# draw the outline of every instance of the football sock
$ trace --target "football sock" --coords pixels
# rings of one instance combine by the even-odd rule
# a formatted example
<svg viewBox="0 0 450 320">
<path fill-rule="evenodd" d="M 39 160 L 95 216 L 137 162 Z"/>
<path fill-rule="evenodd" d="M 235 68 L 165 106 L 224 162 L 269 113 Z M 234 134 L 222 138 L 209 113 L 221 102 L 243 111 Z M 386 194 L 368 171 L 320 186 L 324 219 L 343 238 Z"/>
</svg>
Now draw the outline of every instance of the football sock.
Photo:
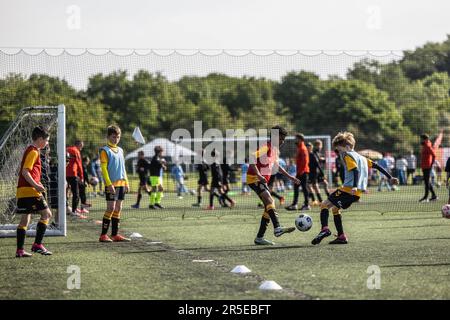
<svg viewBox="0 0 450 320">
<path fill-rule="evenodd" d="M 120 219 L 120 211 L 114 211 L 111 219 L 111 223 L 112 231 L 111 235 L 114 236 L 115 236 L 118 234 Z"/>
<path fill-rule="evenodd" d="M 201 204 L 202 200 L 202 196 L 197 196 L 197 203 L 200 204 Z"/>
<path fill-rule="evenodd" d="M 137 197 L 137 202 L 136 203 L 139 207 L 140 202 L 142 198 L 142 194 L 140 192 Z"/>
<path fill-rule="evenodd" d="M 316 196 L 319 202 L 322 202 L 322 199 L 320 193 L 316 193 Z"/>
<path fill-rule="evenodd" d="M 116 236 L 118 234 L 119 226 L 120 219 L 118 218 L 113 218 L 115 217 L 111 218 L 111 223 L 112 231 L 111 235 L 114 236 Z"/>
<path fill-rule="evenodd" d="M 339 236 L 343 234 L 344 234 L 342 222 L 342 216 L 341 214 L 337 214 L 333 216 L 334 218 L 334 222 Z"/>
<path fill-rule="evenodd" d="M 209 204 L 211 208 L 213 205 L 213 204 L 215 193 L 211 192 L 210 191 Z"/>
<path fill-rule="evenodd" d="M 280 225 L 276 211 L 272 208 L 271 208 L 267 210 L 267 214 L 268 213 L 271 220 L 274 228 L 276 228 L 280 227 Z"/>
<path fill-rule="evenodd" d="M 150 205 L 154 205 L 156 200 L 156 192 L 152 192 L 150 195 Z"/>
<path fill-rule="evenodd" d="M 102 231 L 101 234 L 103 235 L 107 234 L 109 227 L 109 226 L 111 222 L 111 217 L 113 213 L 114 212 L 105 212 L 103 219 L 102 227 Z"/>
<path fill-rule="evenodd" d="M 263 238 L 265 233 L 267 229 L 267 227 L 270 221 L 270 219 L 268 219 L 263 216 L 262 218 L 261 216 L 260 226 L 257 235 L 258 238 Z"/>
<path fill-rule="evenodd" d="M 162 197 L 163 199 L 163 192 L 158 191 L 157 193 L 156 191 L 156 195 L 155 202 L 156 204 L 160 204 L 161 202 Z"/>
<path fill-rule="evenodd" d="M 22 227 L 20 225 L 17 229 L 17 249 L 23 249 L 26 235 L 26 227 Z"/>
<path fill-rule="evenodd" d="M 37 225 L 36 230 L 35 243 L 37 244 L 41 244 L 45 233 L 47 228 L 48 220 L 40 220 Z"/>
<path fill-rule="evenodd" d="M 310 197 L 312 201 L 315 201 L 315 197 L 313 193 L 311 193 L 313 192 L 309 193 L 309 197 Z"/>
<path fill-rule="evenodd" d="M 328 221 L 329 213 L 329 209 L 325 208 L 323 209 L 322 209 L 320 214 L 320 218 L 322 229 L 326 227 L 328 227 Z"/>
</svg>

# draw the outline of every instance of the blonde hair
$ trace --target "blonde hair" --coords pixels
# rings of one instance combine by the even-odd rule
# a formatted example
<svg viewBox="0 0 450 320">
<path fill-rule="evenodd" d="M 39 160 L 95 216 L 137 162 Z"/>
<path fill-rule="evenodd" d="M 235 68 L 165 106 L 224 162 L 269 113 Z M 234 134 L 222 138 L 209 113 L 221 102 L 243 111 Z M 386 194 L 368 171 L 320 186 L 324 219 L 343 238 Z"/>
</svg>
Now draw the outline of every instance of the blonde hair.
<svg viewBox="0 0 450 320">
<path fill-rule="evenodd" d="M 333 148 L 335 148 L 338 146 L 349 146 L 353 149 L 356 143 L 354 136 L 351 132 L 340 132 L 333 138 L 332 143 Z"/>
<path fill-rule="evenodd" d="M 314 141 L 314 146 L 318 146 L 322 147 L 323 145 L 322 141 L 319 139 L 318 139 Z"/>
</svg>

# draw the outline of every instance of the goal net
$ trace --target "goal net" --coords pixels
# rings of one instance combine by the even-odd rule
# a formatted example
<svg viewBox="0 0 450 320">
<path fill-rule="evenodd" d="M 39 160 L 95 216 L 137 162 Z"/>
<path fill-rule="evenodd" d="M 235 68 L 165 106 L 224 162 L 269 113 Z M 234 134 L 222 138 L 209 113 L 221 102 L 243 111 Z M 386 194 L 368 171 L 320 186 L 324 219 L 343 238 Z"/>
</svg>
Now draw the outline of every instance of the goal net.
<svg viewBox="0 0 450 320">
<path fill-rule="evenodd" d="M 293 137 L 297 133 L 305 134 L 306 142 L 322 141 L 323 166 L 330 193 L 342 184 L 342 177 L 336 165 L 342 165 L 331 148 L 331 140 L 338 132 L 351 131 L 356 139 L 355 151 L 386 166 L 389 172 L 400 180 L 400 186 L 391 186 L 377 170 L 368 170 L 368 186 L 360 200 L 352 205 L 352 210 L 371 212 L 439 212 L 448 198 L 448 190 L 445 186 L 445 165 L 450 155 L 450 79 L 440 55 L 412 55 L 407 52 L 259 51 L 107 50 L 45 49 L 0 49 L 0 136 L 9 127 L 22 105 L 50 105 L 63 100 L 67 108 L 67 146 L 73 146 L 76 140 L 84 141 L 81 157 L 86 157 L 86 208 L 77 207 L 90 219 L 101 221 L 106 207 L 105 185 L 100 168 L 98 150 L 106 144 L 106 128 L 112 124 L 119 125 L 122 133 L 120 144 L 124 151 L 131 192 L 125 196 L 121 218 L 158 218 L 238 214 L 260 214 L 259 200 L 254 192 L 243 192 L 241 163 L 235 163 L 231 172 L 229 197 L 237 202 L 233 210 L 218 206 L 218 199 L 214 198 L 215 210 L 208 211 L 209 192 L 202 191 L 201 206 L 197 206 L 199 173 L 191 160 L 180 161 L 179 155 L 184 153 L 193 158 L 197 155 L 193 142 L 187 146 L 179 143 L 171 137 L 176 130 L 184 130 L 204 145 L 208 145 L 207 132 L 218 129 L 225 136 L 226 130 L 268 129 L 275 125 L 284 126 L 291 136 L 281 148 L 281 157 L 288 166 L 294 162 L 296 148 Z M 11 126 L 18 137 L 3 139 L 11 144 L 1 149 L 2 186 L 1 197 L 1 224 L 13 224 L 15 176 L 23 142 L 28 135 L 25 129 L 19 128 L 29 121 L 17 119 Z M 156 145 L 163 147 L 168 169 L 161 173 L 164 189 L 161 203 L 165 210 L 149 210 L 150 197 L 145 191 L 138 195 L 140 180 L 135 168 L 142 150 L 147 161 L 152 159 Z M 436 152 L 436 162 L 432 169 L 430 182 L 436 195 L 427 194 L 432 201 L 418 202 L 426 194 L 420 156 L 422 149 L 420 135 L 427 133 Z M 276 182 L 274 190 L 284 197 L 285 203 L 275 199 L 280 212 L 288 214 L 283 208 L 293 202 L 293 189 L 288 180 Z M 182 169 L 184 188 L 179 187 L 174 169 L 178 164 Z M 195 134 L 195 122 L 202 122 L 201 136 Z M 68 203 L 73 209 L 76 202 L 68 191 Z M 326 198 L 324 186 L 319 184 L 321 198 Z M 144 139 L 133 138 L 133 132 L 140 132 Z M 320 213 L 320 206 L 314 205 L 311 212 Z M 299 206 L 303 203 L 303 195 L 300 191 Z M 33 109 L 32 113 L 50 113 Z M 32 115 L 33 119 L 46 118 Z M 211 182 L 211 170 L 207 179 Z"/>
<path fill-rule="evenodd" d="M 45 235 L 66 235 L 66 219 L 65 210 L 66 206 L 65 185 L 65 105 L 58 106 L 40 106 L 23 108 L 0 139 L 0 237 L 15 236 L 17 224 L 21 217 L 16 214 L 16 191 L 22 157 L 25 150 L 32 142 L 31 135 L 33 128 L 39 125 L 49 128 L 50 140 L 47 148 L 41 150 L 42 172 L 41 183 L 46 188 L 45 197 L 54 217 Z M 31 235 L 35 234 L 36 221 L 32 221 L 26 234 Z"/>
</svg>

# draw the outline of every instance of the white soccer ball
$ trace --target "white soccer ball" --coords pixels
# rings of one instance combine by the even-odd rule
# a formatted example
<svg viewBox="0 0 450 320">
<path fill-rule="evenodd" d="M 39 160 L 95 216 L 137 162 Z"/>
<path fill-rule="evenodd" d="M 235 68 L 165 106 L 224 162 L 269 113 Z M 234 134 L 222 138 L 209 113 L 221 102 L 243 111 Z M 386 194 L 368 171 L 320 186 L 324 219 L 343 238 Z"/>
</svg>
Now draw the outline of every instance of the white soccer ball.
<svg viewBox="0 0 450 320">
<path fill-rule="evenodd" d="M 450 204 L 445 204 L 442 208 L 441 210 L 442 214 L 443 217 L 446 218 L 450 219 Z"/>
<path fill-rule="evenodd" d="M 313 222 L 311 217 L 310 216 L 305 214 L 302 214 L 295 219 L 295 224 L 296 228 L 300 231 L 305 232 L 311 229 L 312 225 Z"/>
<path fill-rule="evenodd" d="M 95 186 L 99 183 L 99 179 L 96 177 L 91 177 L 89 180 L 89 184 L 93 186 Z"/>
</svg>

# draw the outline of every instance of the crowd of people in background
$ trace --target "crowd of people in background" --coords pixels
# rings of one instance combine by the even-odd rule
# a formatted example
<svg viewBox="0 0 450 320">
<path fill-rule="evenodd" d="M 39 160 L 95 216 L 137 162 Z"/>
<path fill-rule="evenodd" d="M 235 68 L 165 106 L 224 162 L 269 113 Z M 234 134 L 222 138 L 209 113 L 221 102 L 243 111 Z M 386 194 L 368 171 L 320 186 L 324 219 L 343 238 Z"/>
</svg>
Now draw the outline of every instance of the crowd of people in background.
<svg viewBox="0 0 450 320">
<path fill-rule="evenodd" d="M 216 150 L 214 163 L 207 163 L 202 158 L 202 162 L 193 167 L 198 174 L 197 189 L 189 189 L 186 185 L 187 176 L 181 159 L 173 159 L 169 165 L 165 159 L 164 150 L 158 145 L 154 151 L 154 156 L 148 161 L 143 151 L 139 151 L 135 172 L 139 178 L 139 184 L 136 190 L 136 203 L 130 207 L 138 209 L 145 193 L 149 196 L 149 209 L 163 209 L 163 176 L 166 171 L 173 180 L 174 191 L 180 200 L 187 194 L 196 195 L 197 201 L 192 206 L 197 207 L 203 206 L 203 193 L 208 193 L 209 201 L 205 209 L 213 210 L 215 197 L 221 207 L 234 207 L 236 203 L 229 194 L 232 189 L 240 189 L 240 195 L 251 195 L 246 179 L 249 168 L 249 161 L 245 158 L 245 163 L 238 165 L 229 164 L 233 154 L 226 154 L 222 157 Z M 335 161 L 331 169 L 327 165 L 325 155 L 322 151 L 323 145 L 321 140 L 306 143 L 303 134 L 296 134 L 296 151 L 295 157 L 279 158 L 279 166 L 291 175 L 300 179 L 300 185 L 295 185 L 278 172 L 273 173 L 269 182 L 270 192 L 273 197 L 279 200 L 280 205 L 284 204 L 285 198 L 282 193 L 293 190 L 293 200 L 286 210 L 310 210 L 312 206 L 317 206 L 330 194 L 327 170 L 331 170 L 332 184 L 339 187 L 344 181 L 344 165 L 338 151 L 335 149 Z M 437 197 L 434 188 L 442 186 L 442 172 L 446 171 L 450 175 L 450 161 L 446 162 L 445 170 L 436 158 L 428 136 L 422 135 L 422 147 L 419 164 L 413 149 L 406 155 L 395 156 L 385 151 L 378 160 L 374 159 L 377 165 L 399 180 L 399 186 L 424 184 L 425 192 L 421 202 L 435 201 Z M 85 218 L 89 211 L 88 197 L 104 196 L 104 182 L 98 154 L 91 158 L 82 155 L 84 141 L 76 140 L 73 146 L 67 147 L 67 164 L 66 171 L 67 187 L 68 211 L 71 216 Z M 376 169 L 369 169 L 369 185 L 376 186 L 378 191 L 396 191 L 399 187 L 390 184 L 388 179 Z M 57 165 L 51 165 L 48 157 L 43 156 L 43 176 L 56 175 Z M 240 186 L 233 187 L 238 181 L 235 174 L 240 172 Z M 302 205 L 298 207 L 299 195 L 303 194 Z M 58 198 L 54 190 L 48 197 Z M 49 153 L 49 146 L 41 154 Z M 89 185 L 91 192 L 86 193 Z M 211 181 L 207 180 L 210 174 Z M 49 191 L 57 188 L 48 188 Z"/>
</svg>

